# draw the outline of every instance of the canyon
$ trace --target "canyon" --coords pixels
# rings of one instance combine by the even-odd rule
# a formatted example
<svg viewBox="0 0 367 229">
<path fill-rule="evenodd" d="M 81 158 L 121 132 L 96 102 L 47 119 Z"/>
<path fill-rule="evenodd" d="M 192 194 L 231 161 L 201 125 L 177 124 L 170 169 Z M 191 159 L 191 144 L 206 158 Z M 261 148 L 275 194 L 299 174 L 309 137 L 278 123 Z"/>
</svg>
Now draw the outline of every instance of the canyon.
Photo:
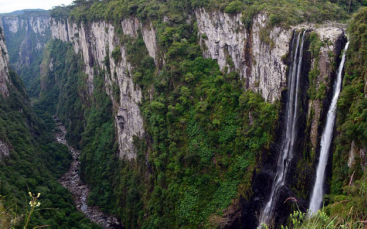
<svg viewBox="0 0 367 229">
<path fill-rule="evenodd" d="M 334 109 L 334 120 L 337 100 L 333 99 L 335 81 L 342 82 L 343 69 L 337 67 L 346 60 L 341 56 L 347 43 L 346 24 L 329 21 L 318 24 L 306 22 L 289 26 L 271 25 L 271 16 L 265 12 L 255 14 L 250 25 L 245 23 L 243 13 L 231 13 L 199 7 L 189 13 L 182 24 L 186 34 L 175 30 L 175 18 L 166 17 L 157 21 L 150 21 L 133 15 L 117 21 L 105 20 L 81 20 L 47 15 L 37 16 L 2 16 L 1 22 L 6 39 L 0 36 L 0 46 L 3 50 L 0 59 L 0 93 L 6 98 L 9 94 L 9 65 L 20 75 L 35 107 L 40 111 L 43 104 L 52 103 L 55 108 L 42 111 L 48 115 L 58 115 L 56 135 L 58 142 L 67 146 L 72 155 L 71 168 L 58 181 L 73 194 L 76 207 L 94 222 L 105 228 L 136 228 L 142 225 L 175 227 L 181 225 L 226 228 L 261 228 L 261 222 L 274 227 L 285 224 L 296 203 L 304 211 L 308 208 L 319 162 L 323 160 L 323 175 L 332 180 L 334 156 L 318 159 L 324 154 L 320 145 L 325 127 L 329 131 L 330 154 L 338 148 L 331 142 L 341 134 L 334 125 L 329 125 L 328 110 Z M 254 101 L 266 106 L 274 121 L 262 135 L 258 143 L 250 137 L 256 129 L 243 134 L 242 129 L 256 128 L 259 112 L 250 105 Z M 364 148 L 352 142 L 343 152 L 348 150 L 347 162 L 350 169 L 358 164 L 364 169 L 367 162 Z M 244 152 L 220 155 L 221 147 L 231 141 L 245 144 Z M 244 110 L 237 115 L 221 115 L 214 112 L 234 103 Z M 224 97 L 215 102 L 209 96 L 230 91 L 228 85 L 240 88 L 241 94 Z M 215 88 L 194 88 L 211 80 L 194 82 L 205 74 L 213 74 Z M 11 147 L 0 138 L 0 159 L 10 156 Z M 321 197 L 333 188 L 331 182 L 322 178 L 318 185 L 323 191 Z M 179 216 L 171 222 L 167 222 L 168 209 Z M 210 183 L 210 196 L 206 199 L 202 187 Z M 185 71 L 196 64 L 204 70 Z M 92 198 L 92 204 L 101 206 L 87 207 L 87 198 Z M 206 173 L 218 170 L 214 176 L 210 180 Z M 199 210 L 199 196 L 206 201 Z M 234 160 L 239 164 L 231 168 L 230 160 Z M 206 118 L 200 117 L 206 112 L 212 113 Z M 235 122 L 239 126 L 235 131 L 231 129 Z M 242 171 L 239 178 L 234 178 L 237 171 Z M 194 101 L 192 107 L 186 107 L 190 100 Z M 65 53 L 57 52 L 57 48 L 63 49 Z M 162 209 L 158 206 L 163 197 Z M 39 73 L 26 75 L 31 71 Z"/>
</svg>

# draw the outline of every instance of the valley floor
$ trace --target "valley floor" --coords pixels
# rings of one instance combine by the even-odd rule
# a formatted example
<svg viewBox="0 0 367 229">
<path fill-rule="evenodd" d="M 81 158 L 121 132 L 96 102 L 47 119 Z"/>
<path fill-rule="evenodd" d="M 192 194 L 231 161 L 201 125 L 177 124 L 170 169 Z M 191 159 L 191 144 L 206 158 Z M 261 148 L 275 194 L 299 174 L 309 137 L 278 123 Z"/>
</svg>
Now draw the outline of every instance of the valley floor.
<svg viewBox="0 0 367 229">
<path fill-rule="evenodd" d="M 65 137 L 66 135 L 66 127 L 62 124 L 58 118 L 54 118 L 57 123 L 58 132 L 56 134 L 56 138 L 57 142 L 66 145 L 71 153 L 73 159 L 69 169 L 59 180 L 60 184 L 71 192 L 74 197 L 74 201 L 78 210 L 82 211 L 91 221 L 96 223 L 100 225 L 105 229 L 114 229 L 123 228 L 121 224 L 118 219 L 112 216 L 106 214 L 100 211 L 98 207 L 94 206 L 88 206 L 87 202 L 87 198 L 89 194 L 89 189 L 87 185 L 83 183 L 79 175 L 80 165 L 79 157 L 81 152 L 75 149 L 68 144 Z"/>
</svg>

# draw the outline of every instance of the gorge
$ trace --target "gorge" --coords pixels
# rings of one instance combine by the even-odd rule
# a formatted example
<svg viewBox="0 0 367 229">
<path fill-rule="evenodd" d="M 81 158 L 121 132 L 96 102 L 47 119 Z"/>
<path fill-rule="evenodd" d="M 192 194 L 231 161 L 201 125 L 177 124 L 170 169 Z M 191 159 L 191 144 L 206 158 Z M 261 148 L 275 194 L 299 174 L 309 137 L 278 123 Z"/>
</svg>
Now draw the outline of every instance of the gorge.
<svg viewBox="0 0 367 229">
<path fill-rule="evenodd" d="M 281 2 L 263 1 L 172 1 L 89 1 L 79 0 L 68 6 L 58 6 L 49 11 L 26 11 L 20 15 L 11 14 L 1 15 L 2 53 L 0 60 L 0 124 L 0 183 L 0 208 L 17 203 L 19 219 L 1 221 L 21 224 L 26 207 L 22 191 L 40 192 L 42 207 L 31 219 L 32 226 L 49 225 L 53 228 L 111 228 L 111 224 L 122 224 L 114 228 L 167 228 L 256 228 L 266 224 L 271 228 L 308 228 L 309 223 L 316 222 L 323 229 L 335 218 L 335 229 L 343 225 L 363 228 L 367 210 L 365 203 L 366 166 L 367 162 L 365 129 L 367 121 L 365 95 L 366 59 L 365 1 L 355 1 L 350 5 L 334 1 L 310 1 L 302 0 Z M 320 210 L 329 217 L 320 221 L 317 212 L 323 202 L 325 207 Z M 296 218 L 308 210 L 315 213 L 312 218 Z"/>
<path fill-rule="evenodd" d="M 80 169 L 80 164 L 79 160 L 80 152 L 79 152 L 68 145 L 67 141 L 65 140 L 66 130 L 64 126 L 60 122 L 56 116 L 55 118 L 58 128 L 58 133 L 56 134 L 56 138 L 57 142 L 67 146 L 69 150 L 72 154 L 73 160 L 69 169 L 60 179 L 59 181 L 63 187 L 67 188 L 74 196 L 75 200 L 78 210 L 81 210 L 89 219 L 107 229 L 114 229 L 123 228 L 119 221 L 115 218 L 107 215 L 102 212 L 96 207 L 88 207 L 87 200 L 89 193 L 89 189 L 81 180 L 78 173 Z"/>
</svg>

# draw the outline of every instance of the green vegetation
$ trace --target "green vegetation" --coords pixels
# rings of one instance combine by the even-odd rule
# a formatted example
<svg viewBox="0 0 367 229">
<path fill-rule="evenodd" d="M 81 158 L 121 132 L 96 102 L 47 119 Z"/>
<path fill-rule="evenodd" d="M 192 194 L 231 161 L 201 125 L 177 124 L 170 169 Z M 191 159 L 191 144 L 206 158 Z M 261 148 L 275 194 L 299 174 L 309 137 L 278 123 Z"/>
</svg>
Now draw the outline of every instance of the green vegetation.
<svg viewBox="0 0 367 229">
<path fill-rule="evenodd" d="M 348 28 L 350 43 L 347 53 L 347 59 L 343 84 L 343 89 L 338 100 L 337 129 L 338 133 L 336 137 L 333 155 L 332 179 L 329 181 L 331 186 L 331 193 L 326 196 L 325 207 L 311 218 L 307 218 L 304 213 L 296 212 L 290 216 L 288 226 L 291 228 L 365 228 L 367 213 L 367 174 L 363 169 L 366 165 L 366 160 L 360 153 L 360 149 L 365 150 L 367 146 L 367 120 L 366 116 L 367 106 L 365 82 L 367 75 L 367 8 L 361 8 L 353 17 Z M 349 169 L 348 165 L 348 160 L 353 141 L 354 143 L 355 162 Z M 312 53 L 322 45 L 318 40 L 312 40 L 310 49 Z M 314 70 L 310 71 L 310 83 L 313 78 Z M 314 94 L 309 91 L 310 96 Z"/>
<path fill-rule="evenodd" d="M 51 16 L 58 20 L 69 18 L 76 22 L 83 22 L 103 20 L 109 21 L 114 23 L 130 16 L 136 16 L 144 21 L 148 20 L 152 21 L 161 20 L 166 16 L 172 22 L 179 24 L 184 22 L 187 15 L 199 7 L 203 7 L 209 10 L 220 10 L 230 14 L 237 13 L 242 13 L 244 22 L 247 26 L 251 25 L 254 16 L 260 12 L 265 12 L 269 14 L 270 22 L 270 26 L 280 25 L 285 26 L 292 25 L 304 22 L 315 22 L 319 23 L 326 20 L 342 20 L 348 18 L 348 13 L 356 11 L 361 6 L 367 6 L 367 0 L 334 0 L 330 1 L 326 0 L 264 0 L 260 1 L 252 0 L 194 0 L 184 1 L 176 0 L 163 2 L 159 1 L 120 0 L 100 1 L 94 1 L 78 0 L 72 5 L 65 7 L 57 7 L 52 10 Z"/>
<path fill-rule="evenodd" d="M 237 76 L 224 75 L 219 71 L 215 61 L 202 59 L 194 44 L 186 41 L 173 42 L 167 53 L 175 53 L 175 58 L 169 59 L 162 74 L 155 78 L 154 83 L 156 90 L 155 98 L 152 102 L 144 101 L 142 109 L 146 122 L 146 130 L 152 136 L 153 142 L 149 159 L 153 170 L 152 176 L 154 187 L 152 198 L 148 203 L 151 209 L 149 218 L 144 223 L 146 227 L 155 228 L 164 225 L 171 228 L 180 226 L 195 227 L 207 221 L 209 216 L 213 214 L 223 215 L 223 211 L 231 204 L 231 200 L 239 197 L 237 193 L 244 193 L 248 196 L 252 174 L 261 151 L 269 146 L 277 114 L 275 106 L 264 102 L 260 96 L 251 92 L 242 93 L 242 86 Z M 190 82 L 186 82 L 184 76 L 191 74 L 195 76 Z M 168 219 L 165 214 L 174 216 L 176 220 Z"/>
<path fill-rule="evenodd" d="M 117 65 L 121 60 L 121 51 L 119 46 L 117 46 L 112 52 L 112 57 L 114 60 Z"/>
<path fill-rule="evenodd" d="M 243 8 L 242 4 L 244 4 L 240 1 L 233 1 L 228 4 L 228 6 L 226 6 L 224 11 L 227 13 L 239 13 L 241 12 Z"/>
<path fill-rule="evenodd" d="M 338 195 L 349 196 L 344 187 L 348 186 L 350 178 L 354 172 L 353 180 L 360 180 L 365 174 L 362 170 L 363 160 L 357 152 L 356 161 L 350 170 L 346 164 L 341 162 L 349 157 L 349 150 L 353 141 L 358 148 L 365 149 L 367 145 L 367 136 L 366 132 L 367 122 L 366 116 L 367 104 L 367 100 L 364 95 L 366 93 L 365 88 L 365 84 L 367 69 L 367 23 L 367 8 L 363 8 L 354 15 L 348 29 L 350 36 L 350 45 L 347 54 L 347 60 L 343 84 L 343 88 L 338 103 L 338 113 L 337 126 L 340 133 L 336 140 L 336 151 L 333 158 L 334 167 L 334 171 L 332 183 L 332 188 L 333 194 Z M 366 218 L 366 208 L 364 214 Z"/>
<path fill-rule="evenodd" d="M 362 8 L 353 18 L 349 26 L 350 40 L 350 46 L 347 55 L 347 61 L 342 91 L 338 103 L 338 117 L 337 121 L 338 129 L 341 133 L 337 140 L 337 153 L 335 159 L 342 160 L 342 158 L 348 157 L 348 150 L 352 141 L 360 148 L 365 148 L 367 144 L 367 136 L 365 132 L 367 123 L 367 120 L 365 114 L 367 101 L 364 96 L 365 92 L 365 84 L 367 68 L 366 69 L 367 57 L 367 52 L 366 39 L 367 35 L 366 24 L 366 16 L 367 8 Z M 353 169 L 348 171 L 347 165 L 340 165 L 336 160 L 335 162 L 336 166 L 340 168 L 336 170 L 333 186 L 335 192 L 340 193 L 342 187 L 347 184 L 349 176 L 356 170 L 355 178 L 360 178 L 363 173 L 358 161 Z M 343 180 L 345 181 L 343 183 L 339 182 Z"/>
<path fill-rule="evenodd" d="M 32 228 L 39 225 L 49 225 L 53 228 L 99 228 L 85 219 L 83 214 L 77 211 L 72 201 L 72 196 L 56 181 L 70 166 L 71 156 L 66 147 L 55 142 L 52 132 L 52 125 L 48 126 L 36 116 L 31 108 L 22 83 L 18 76 L 12 70 L 10 73 L 11 85 L 9 84 L 10 97 L 6 98 L 0 97 L 0 139 L 10 147 L 11 151 L 9 157 L 2 158 L 0 162 L 0 173 L 1 217 L 6 216 L 8 224 L 15 218 L 14 222 L 24 225 L 23 220 L 29 208 L 28 190 L 33 190 L 42 193 L 42 206 L 33 212 L 32 220 L 30 221 L 28 226 Z"/>
<path fill-rule="evenodd" d="M 361 229 L 365 228 L 364 223 L 360 221 L 355 221 L 350 217 L 353 211 L 350 211 L 348 216 L 344 219 L 338 215 L 330 217 L 325 211 L 327 210 L 325 209 L 320 210 L 314 215 L 310 218 L 304 213 L 297 211 L 290 215 L 289 226 L 281 226 L 282 229 L 294 228 L 295 229 L 325 229 L 350 228 Z"/>
<path fill-rule="evenodd" d="M 93 100 L 89 108 L 85 108 L 84 113 L 85 120 L 86 120 L 84 132 L 82 133 L 81 144 L 82 151 L 81 160 L 82 164 L 81 169 L 82 178 L 87 181 L 91 188 L 89 199 L 89 204 L 101 206 L 104 211 L 116 213 L 117 209 L 116 196 L 116 190 L 113 189 L 118 172 L 118 160 L 116 157 L 117 148 L 118 146 L 115 135 L 116 133 L 113 116 L 112 103 L 110 97 L 106 94 L 106 90 L 104 86 L 104 72 L 100 69 L 100 74 L 95 76 L 94 81 L 94 85 Z"/>
</svg>

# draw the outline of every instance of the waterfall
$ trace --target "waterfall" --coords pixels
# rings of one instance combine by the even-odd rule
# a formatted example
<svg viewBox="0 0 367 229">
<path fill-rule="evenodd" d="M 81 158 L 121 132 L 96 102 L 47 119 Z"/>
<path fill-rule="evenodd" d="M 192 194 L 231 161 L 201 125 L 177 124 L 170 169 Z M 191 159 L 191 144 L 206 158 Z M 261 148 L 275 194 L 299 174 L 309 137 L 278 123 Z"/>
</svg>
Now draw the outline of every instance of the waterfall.
<svg viewBox="0 0 367 229">
<path fill-rule="evenodd" d="M 311 197 L 309 211 L 309 215 L 315 214 L 321 208 L 324 193 L 323 186 L 325 177 L 325 173 L 326 165 L 328 160 L 329 152 L 333 135 L 336 113 L 337 102 L 341 89 L 342 78 L 342 74 L 346 56 L 346 52 L 349 44 L 349 41 L 345 47 L 341 62 L 338 70 L 337 77 L 336 81 L 334 85 L 334 93 L 331 104 L 328 111 L 326 125 L 322 135 L 321 142 L 321 146 L 319 163 L 317 168 L 316 179 L 315 183 Z"/>
<path fill-rule="evenodd" d="M 300 41 L 301 34 L 296 35 L 296 33 L 294 33 L 292 41 L 291 51 L 292 63 L 289 70 L 287 86 L 288 90 L 288 99 L 286 109 L 284 127 L 285 132 L 282 137 L 281 144 L 281 151 L 277 163 L 277 167 L 276 176 L 273 182 L 271 192 L 270 198 L 264 208 L 261 215 L 259 228 L 261 228 L 261 224 L 270 224 L 272 219 L 274 210 L 279 196 L 279 192 L 283 186 L 284 186 L 289 168 L 294 155 L 294 147 L 297 135 L 296 126 L 297 128 L 298 106 L 298 101 L 300 74 L 302 65 L 303 49 L 305 33 L 307 31 L 304 31 L 302 37 L 301 46 Z"/>
</svg>

